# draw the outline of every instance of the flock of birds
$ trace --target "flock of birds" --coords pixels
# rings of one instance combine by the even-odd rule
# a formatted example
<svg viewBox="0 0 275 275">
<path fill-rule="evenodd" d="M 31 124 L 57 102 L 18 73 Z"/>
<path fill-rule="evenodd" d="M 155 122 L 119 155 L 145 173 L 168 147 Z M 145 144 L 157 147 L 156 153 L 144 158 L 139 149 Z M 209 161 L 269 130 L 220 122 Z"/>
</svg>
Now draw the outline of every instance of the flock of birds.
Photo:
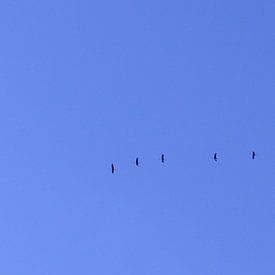
<svg viewBox="0 0 275 275">
<path fill-rule="evenodd" d="M 114 163 L 112 163 L 111 166 L 111 171 L 113 175 L 116 169 Z M 214 153 L 213 158 L 213 159 L 216 163 L 218 160 L 218 154 L 216 153 Z M 138 167 L 140 163 L 139 160 L 138 156 L 135 160 L 135 165 Z M 162 154 L 160 159 L 163 164 L 165 162 L 165 158 L 164 154 Z M 256 155 L 255 151 L 252 151 L 252 152 L 251 156 L 253 160 L 255 159 Z"/>
</svg>

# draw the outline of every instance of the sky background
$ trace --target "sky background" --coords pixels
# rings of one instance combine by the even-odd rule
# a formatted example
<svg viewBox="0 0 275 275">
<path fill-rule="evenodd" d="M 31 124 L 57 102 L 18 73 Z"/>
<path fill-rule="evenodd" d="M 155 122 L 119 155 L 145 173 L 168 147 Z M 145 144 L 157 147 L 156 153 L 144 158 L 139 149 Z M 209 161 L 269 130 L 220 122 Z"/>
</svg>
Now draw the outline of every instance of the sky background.
<svg viewBox="0 0 275 275">
<path fill-rule="evenodd" d="M 0 260 L 0 273 L 6 275 L 91 275 L 168 275 L 244 275 L 275 275 L 275 93 L 275 72 L 274 1 L 237 0 L 223 1 L 181 0 L 163 1 L 149 0 L 129 1 L 47 0 L 7 1 L 0 1 Z M 111 175 L 110 164 L 116 164 L 116 173 Z M 140 167 L 135 167 L 134 160 L 138 156 L 141 162 Z M 255 161 L 251 159 L 251 150 L 258 152 Z M 218 153 L 219 159 L 216 164 L 212 158 L 214 152 Z M 162 152 L 166 158 L 165 165 L 160 162 Z"/>
</svg>

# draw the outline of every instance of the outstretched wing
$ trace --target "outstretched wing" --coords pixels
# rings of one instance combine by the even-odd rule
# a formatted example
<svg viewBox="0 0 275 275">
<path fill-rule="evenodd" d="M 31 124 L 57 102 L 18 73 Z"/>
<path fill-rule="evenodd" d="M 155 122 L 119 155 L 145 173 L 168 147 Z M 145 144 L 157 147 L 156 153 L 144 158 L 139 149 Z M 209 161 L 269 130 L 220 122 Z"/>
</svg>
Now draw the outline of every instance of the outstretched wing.
<svg viewBox="0 0 275 275">
<path fill-rule="evenodd" d="M 252 153 L 252 159 L 255 159 L 256 154 L 254 150 Z"/>
</svg>

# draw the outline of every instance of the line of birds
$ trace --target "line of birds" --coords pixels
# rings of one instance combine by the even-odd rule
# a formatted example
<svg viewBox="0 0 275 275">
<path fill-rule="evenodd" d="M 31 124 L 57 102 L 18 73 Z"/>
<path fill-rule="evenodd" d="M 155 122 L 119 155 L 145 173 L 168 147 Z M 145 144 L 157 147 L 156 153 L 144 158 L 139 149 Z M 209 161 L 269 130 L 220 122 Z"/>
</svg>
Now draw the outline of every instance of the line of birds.
<svg viewBox="0 0 275 275">
<path fill-rule="evenodd" d="M 216 163 L 218 160 L 218 154 L 216 153 L 214 153 L 213 158 Z M 163 164 L 165 162 L 165 158 L 164 154 L 162 154 L 160 159 Z M 138 156 L 135 160 L 135 165 L 138 166 L 139 166 L 140 163 L 139 160 Z M 111 167 L 111 172 L 114 173 L 116 169 L 115 170 L 115 166 L 112 162 Z M 252 151 L 252 152 L 251 156 L 253 160 L 255 159 L 256 155 L 255 151 Z"/>
</svg>

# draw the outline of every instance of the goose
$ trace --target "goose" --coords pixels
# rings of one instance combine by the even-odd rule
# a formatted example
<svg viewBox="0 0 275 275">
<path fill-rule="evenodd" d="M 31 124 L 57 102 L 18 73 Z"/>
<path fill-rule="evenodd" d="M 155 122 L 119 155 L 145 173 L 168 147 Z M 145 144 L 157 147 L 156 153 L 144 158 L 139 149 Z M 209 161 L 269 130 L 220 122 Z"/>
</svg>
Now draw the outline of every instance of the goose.
<svg viewBox="0 0 275 275">
<path fill-rule="evenodd" d="M 114 173 L 115 169 L 115 167 L 113 163 L 111 165 L 111 169 L 112 175 Z"/>
</svg>

